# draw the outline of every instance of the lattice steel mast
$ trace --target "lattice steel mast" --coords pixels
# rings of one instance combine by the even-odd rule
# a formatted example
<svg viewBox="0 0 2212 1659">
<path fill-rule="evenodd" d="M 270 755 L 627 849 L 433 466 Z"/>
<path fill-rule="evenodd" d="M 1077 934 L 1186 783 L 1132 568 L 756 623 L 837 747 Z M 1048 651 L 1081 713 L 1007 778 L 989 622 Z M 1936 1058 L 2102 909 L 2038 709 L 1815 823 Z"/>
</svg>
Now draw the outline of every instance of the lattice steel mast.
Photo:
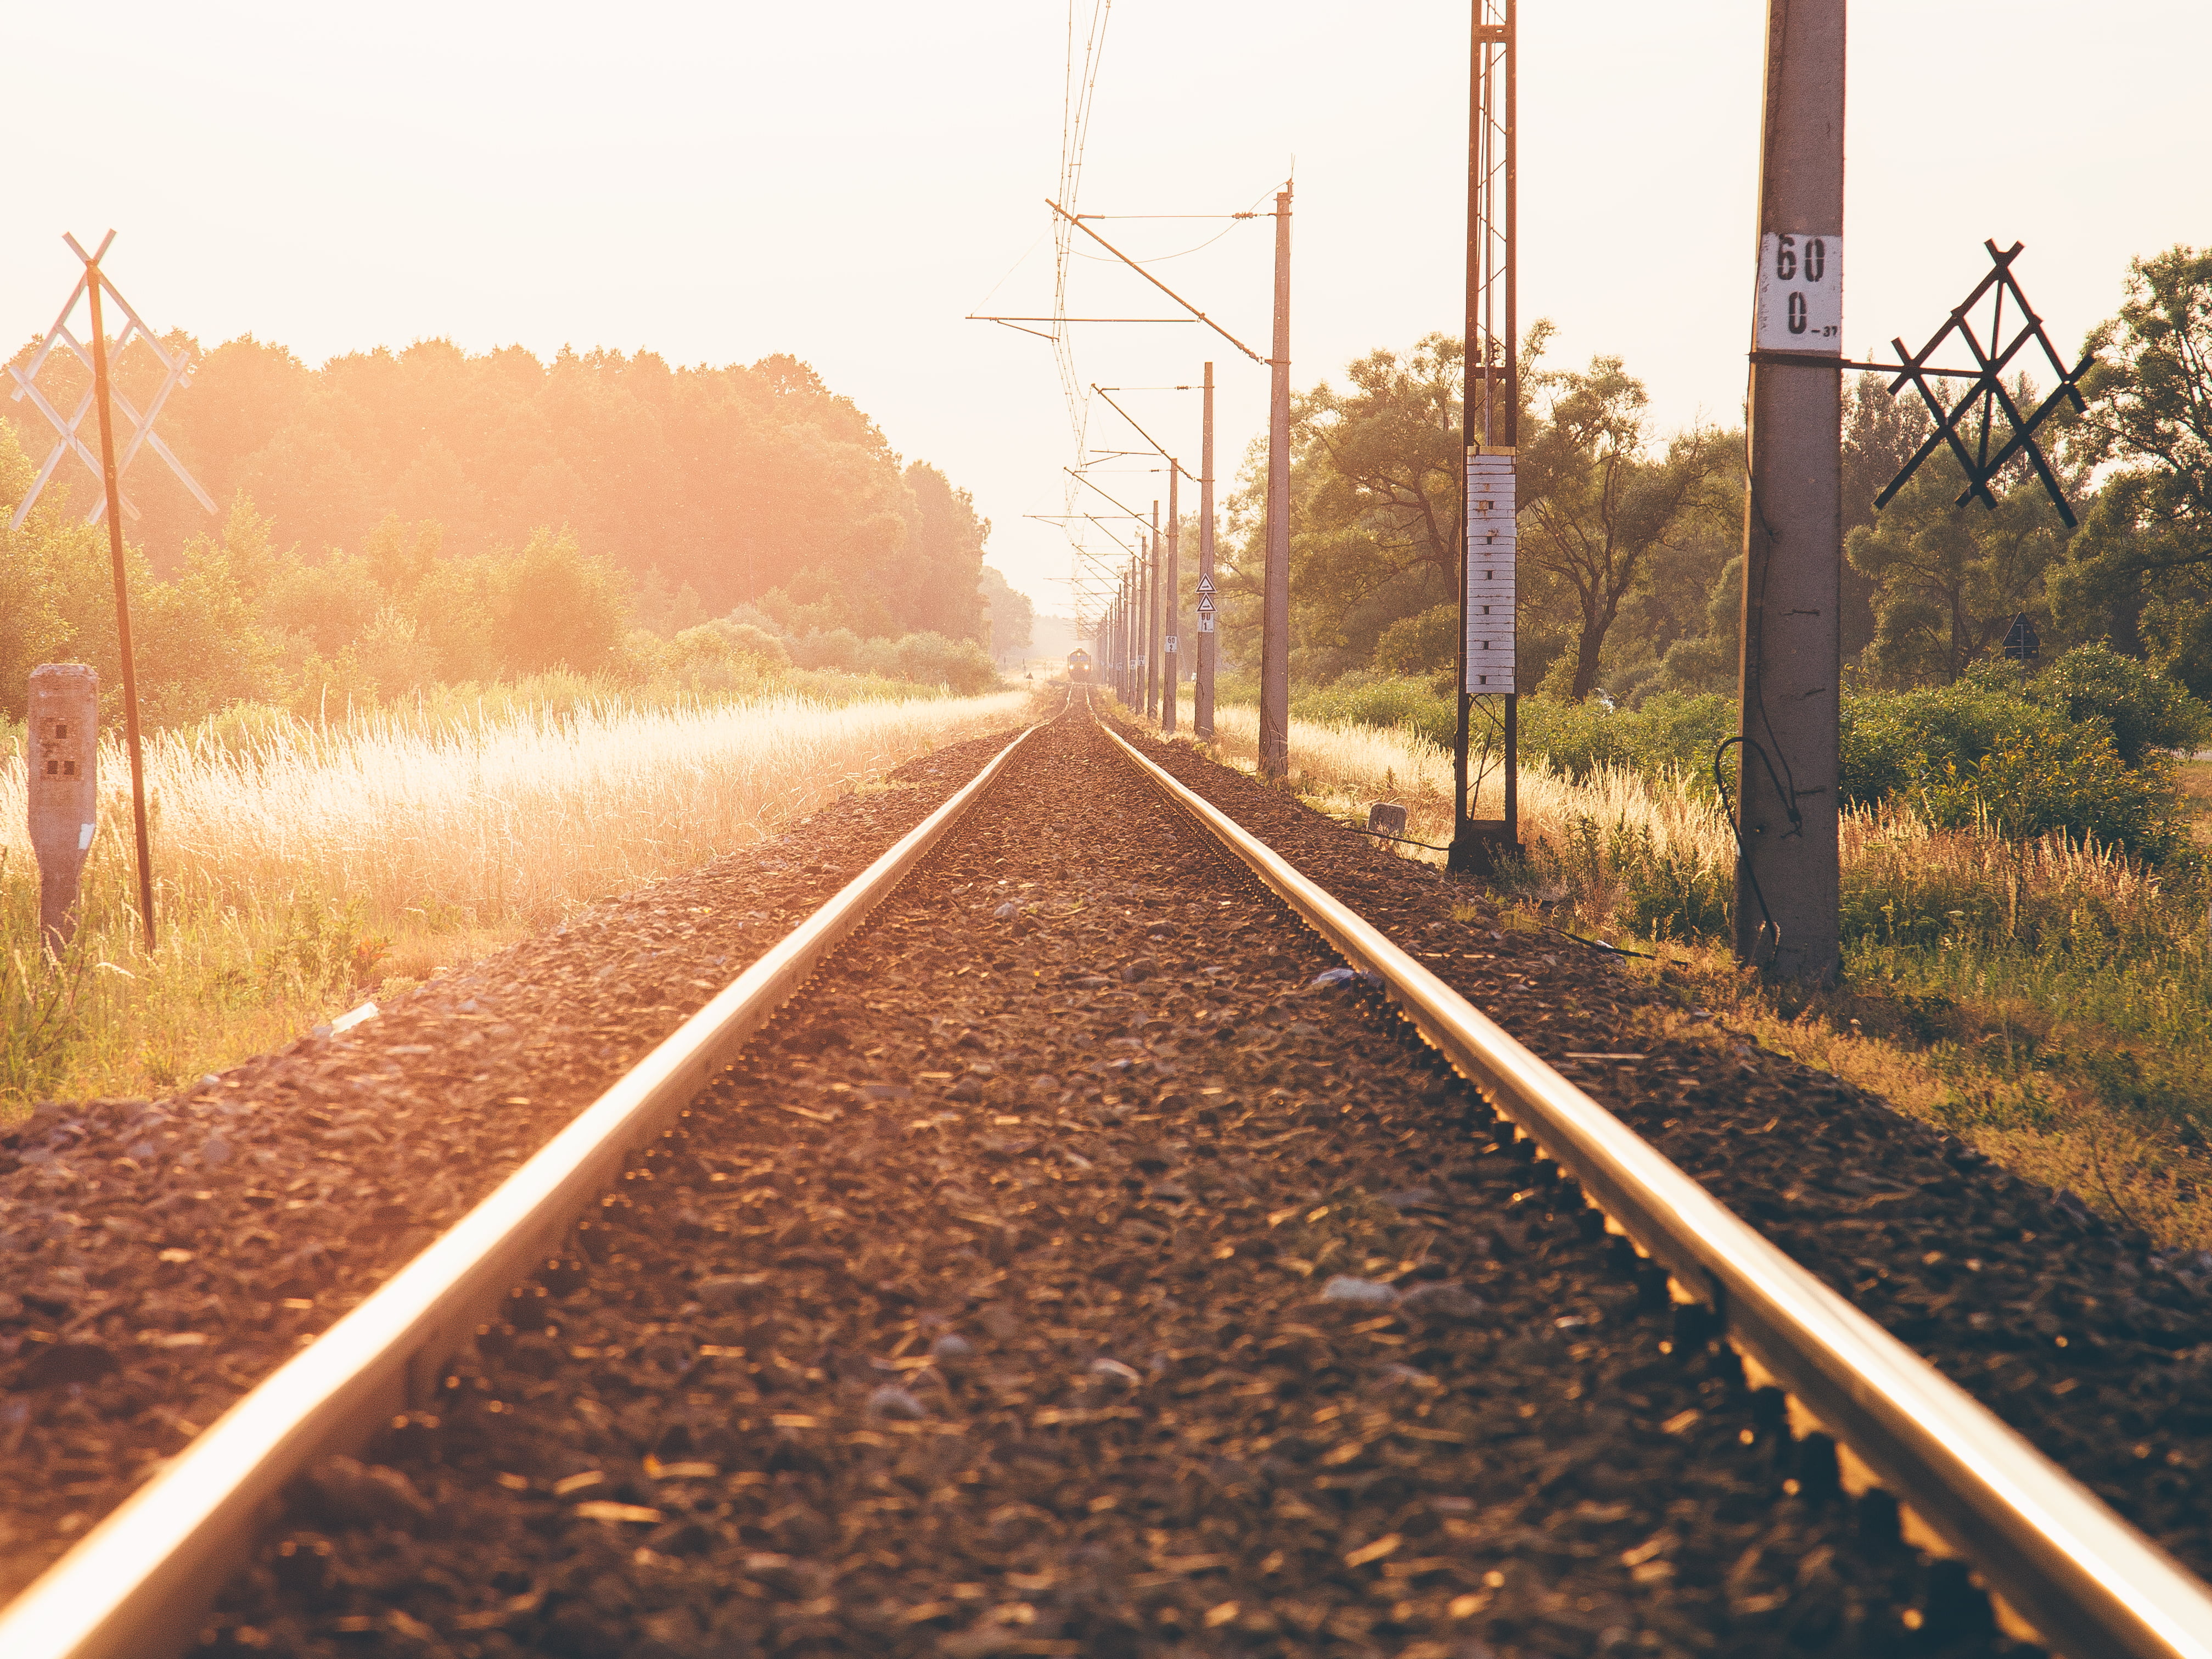
<svg viewBox="0 0 2212 1659">
<path fill-rule="evenodd" d="M 1452 871 L 1489 872 L 1498 858 L 1518 853 L 1515 483 L 1519 400 L 1516 278 L 1516 0 L 1472 0 L 1464 398 L 1465 459 L 1455 753 L 1455 823 L 1447 862 Z M 1486 783 L 1498 777 L 1500 817 L 1476 817 Z"/>
</svg>

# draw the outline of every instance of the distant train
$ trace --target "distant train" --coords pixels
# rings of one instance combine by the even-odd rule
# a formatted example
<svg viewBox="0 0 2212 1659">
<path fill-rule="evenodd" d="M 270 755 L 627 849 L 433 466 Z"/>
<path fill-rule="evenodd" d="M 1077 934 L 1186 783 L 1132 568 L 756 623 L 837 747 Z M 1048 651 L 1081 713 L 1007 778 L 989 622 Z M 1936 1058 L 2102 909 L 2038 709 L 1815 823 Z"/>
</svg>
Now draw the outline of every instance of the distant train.
<svg viewBox="0 0 2212 1659">
<path fill-rule="evenodd" d="M 1066 658 L 1068 679 L 1073 683 L 1089 683 L 1091 678 L 1090 653 L 1079 647 L 1068 653 Z"/>
</svg>

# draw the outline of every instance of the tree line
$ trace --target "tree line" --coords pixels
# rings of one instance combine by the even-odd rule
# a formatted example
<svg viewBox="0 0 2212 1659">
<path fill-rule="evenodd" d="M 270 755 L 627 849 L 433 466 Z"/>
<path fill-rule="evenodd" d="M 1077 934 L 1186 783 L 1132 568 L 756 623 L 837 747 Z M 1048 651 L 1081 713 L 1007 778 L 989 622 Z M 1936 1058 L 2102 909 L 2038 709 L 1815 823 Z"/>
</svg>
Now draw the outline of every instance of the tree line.
<svg viewBox="0 0 2212 1659">
<path fill-rule="evenodd" d="M 2051 650 L 2101 641 L 2212 701 L 2212 252 L 2178 247 L 2130 264 L 2119 311 L 2090 333 L 2098 360 L 2081 385 L 2087 409 L 2045 428 L 2081 528 L 2068 532 L 2023 461 L 1997 480 L 1995 507 L 1958 503 L 1963 477 L 1942 450 L 1878 514 L 1873 501 L 1932 428 L 1924 407 L 1888 396 L 1887 377 L 1868 374 L 1846 385 L 1844 411 L 1844 655 L 1860 688 L 1898 690 L 1954 684 L 1998 655 L 2014 617 L 2026 613 Z M 1746 473 L 1741 428 L 1656 429 L 1644 386 L 1614 354 L 1569 368 L 1547 361 L 1552 325 L 1540 321 L 1523 343 L 1519 485 L 1520 690 L 1571 701 L 1639 702 L 1660 692 L 1732 693 L 1735 682 Z M 1291 493 L 1292 677 L 1308 687 L 1399 675 L 1449 683 L 1455 649 L 1462 482 L 1462 342 L 1434 333 L 1406 349 L 1377 349 L 1293 402 Z M 1224 653 L 1256 657 L 1256 607 L 1264 543 L 1264 466 L 1255 451 L 1227 507 Z"/>
<path fill-rule="evenodd" d="M 867 416 L 794 358 L 778 355 L 748 366 L 677 368 L 651 352 L 562 351 L 546 362 L 516 347 L 472 356 L 444 341 L 342 356 L 311 370 L 287 349 L 244 337 L 206 352 L 182 332 L 169 337 L 198 360 L 191 384 L 172 396 L 158 429 L 225 512 L 216 523 L 150 455 L 125 476 L 135 631 L 149 719 L 173 725 L 246 700 L 310 706 L 390 695 L 428 684 L 509 679 L 558 668 L 635 678 L 667 666 L 661 642 L 731 616 L 781 641 L 854 640 L 811 654 L 915 665 L 954 660 L 936 646 L 896 653 L 907 638 L 1018 650 L 1029 641 L 1029 603 L 981 564 L 989 526 L 967 493 L 925 461 L 904 462 Z M 87 659 L 119 684 L 106 535 L 82 521 L 98 486 L 69 459 L 21 532 L 0 533 L 0 712 L 19 714 L 27 667 L 60 656 Z M 0 411 L 0 504 L 19 502 L 53 435 L 23 404 Z M 58 353 L 40 384 L 66 410 L 82 394 L 74 360 Z M 118 386 L 143 404 L 155 365 L 136 350 L 117 363 Z"/>
</svg>

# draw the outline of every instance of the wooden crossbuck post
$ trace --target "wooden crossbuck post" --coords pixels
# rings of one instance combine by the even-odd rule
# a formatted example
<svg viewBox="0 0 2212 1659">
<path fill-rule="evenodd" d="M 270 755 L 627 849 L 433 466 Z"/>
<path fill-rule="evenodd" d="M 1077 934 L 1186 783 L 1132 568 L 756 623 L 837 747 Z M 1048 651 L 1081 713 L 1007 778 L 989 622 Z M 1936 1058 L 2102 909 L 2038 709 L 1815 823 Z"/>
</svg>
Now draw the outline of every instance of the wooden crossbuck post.
<svg viewBox="0 0 2212 1659">
<path fill-rule="evenodd" d="M 121 526 L 118 475 L 113 441 L 109 366 L 103 319 L 102 292 L 106 286 L 97 254 L 86 255 L 72 237 L 70 244 L 85 263 L 89 298 L 94 387 L 106 520 L 112 556 L 119 648 L 123 672 L 125 727 L 131 769 L 141 919 L 146 949 L 150 954 L 156 947 L 156 936 L 141 731 L 128 599 L 125 553 Z M 103 255 L 113 236 L 100 244 Z"/>
</svg>

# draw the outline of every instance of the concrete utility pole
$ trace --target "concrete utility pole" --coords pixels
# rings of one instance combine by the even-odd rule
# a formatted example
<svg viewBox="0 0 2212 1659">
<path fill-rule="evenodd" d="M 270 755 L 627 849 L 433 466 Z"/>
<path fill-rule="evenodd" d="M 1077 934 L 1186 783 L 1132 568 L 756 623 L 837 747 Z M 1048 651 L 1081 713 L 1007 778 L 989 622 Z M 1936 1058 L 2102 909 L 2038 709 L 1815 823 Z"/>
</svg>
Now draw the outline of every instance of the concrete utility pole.
<svg viewBox="0 0 2212 1659">
<path fill-rule="evenodd" d="M 76 664 L 47 664 L 33 670 L 28 678 L 27 792 L 30 834 L 40 875 L 40 935 L 46 950 L 58 958 L 66 951 L 76 927 L 80 875 L 97 825 L 98 675 L 90 666 Z"/>
<path fill-rule="evenodd" d="M 1133 656 L 1133 647 L 1129 636 L 1128 622 L 1130 575 L 1126 568 L 1121 574 L 1119 594 L 1115 603 L 1115 687 L 1116 697 L 1126 704 L 1128 701 Z"/>
<path fill-rule="evenodd" d="M 1288 185 L 1276 197 L 1276 252 L 1265 555 L 1263 578 L 1259 753 L 1260 770 L 1267 779 L 1279 779 L 1288 773 L 1288 574 L 1289 555 L 1290 267 L 1291 189 Z"/>
<path fill-rule="evenodd" d="M 1841 309 L 1846 0 L 1769 0 L 1755 316 L 1749 383 L 1749 468 L 1741 639 L 1736 948 L 1740 960 L 1778 980 L 1832 981 L 1840 971 L 1838 876 Z"/>
<path fill-rule="evenodd" d="M 1200 521 L 1200 580 L 1196 678 L 1194 692 L 1194 733 L 1208 743 L 1213 738 L 1214 685 L 1217 642 L 1214 630 L 1213 599 L 1214 552 L 1213 501 L 1213 363 L 1206 362 L 1204 374 Z"/>
<path fill-rule="evenodd" d="M 1121 682 L 1121 669 L 1120 652 L 1119 601 L 1117 590 L 1107 603 L 1104 627 L 1101 634 L 1100 672 L 1103 683 L 1115 697 L 1119 698 Z"/>
<path fill-rule="evenodd" d="M 1126 566 L 1122 574 L 1121 595 L 1117 605 L 1119 618 L 1120 672 L 1117 696 L 1125 705 L 1133 706 L 1137 670 L 1137 648 L 1133 628 L 1136 574 L 1133 564 Z"/>
<path fill-rule="evenodd" d="M 1153 678 L 1157 662 L 1152 617 L 1154 596 L 1154 572 L 1143 533 L 1140 530 L 1134 555 L 1138 571 L 1138 602 L 1135 619 L 1140 666 L 1135 691 L 1140 712 L 1149 718 L 1153 713 Z"/>
<path fill-rule="evenodd" d="M 1133 710 L 1139 707 L 1141 698 L 1140 644 L 1138 626 L 1140 592 L 1138 568 L 1132 559 L 1124 572 L 1124 631 L 1127 665 L 1122 701 Z"/>
<path fill-rule="evenodd" d="M 1169 466 L 1170 487 L 1166 548 L 1166 563 L 1163 587 L 1164 624 L 1162 732 L 1170 735 L 1177 730 L 1179 661 L 1179 462 L 1170 457 Z"/>
<path fill-rule="evenodd" d="M 1148 554 L 1149 599 L 1147 611 L 1149 648 L 1147 671 L 1147 714 L 1157 720 L 1160 713 L 1159 684 L 1163 653 L 1164 602 L 1161 589 L 1162 544 L 1158 501 L 1152 502 Z"/>
<path fill-rule="evenodd" d="M 1130 707 L 1139 713 L 1143 713 L 1146 697 L 1147 634 L 1146 623 L 1146 597 L 1145 565 L 1141 539 L 1132 554 L 1130 613 L 1131 653 Z"/>
<path fill-rule="evenodd" d="M 1126 700 L 1127 670 L 1123 599 L 1118 589 L 1111 610 L 1112 622 L 1110 640 L 1113 654 L 1109 664 L 1110 686 L 1115 697 Z"/>
</svg>

